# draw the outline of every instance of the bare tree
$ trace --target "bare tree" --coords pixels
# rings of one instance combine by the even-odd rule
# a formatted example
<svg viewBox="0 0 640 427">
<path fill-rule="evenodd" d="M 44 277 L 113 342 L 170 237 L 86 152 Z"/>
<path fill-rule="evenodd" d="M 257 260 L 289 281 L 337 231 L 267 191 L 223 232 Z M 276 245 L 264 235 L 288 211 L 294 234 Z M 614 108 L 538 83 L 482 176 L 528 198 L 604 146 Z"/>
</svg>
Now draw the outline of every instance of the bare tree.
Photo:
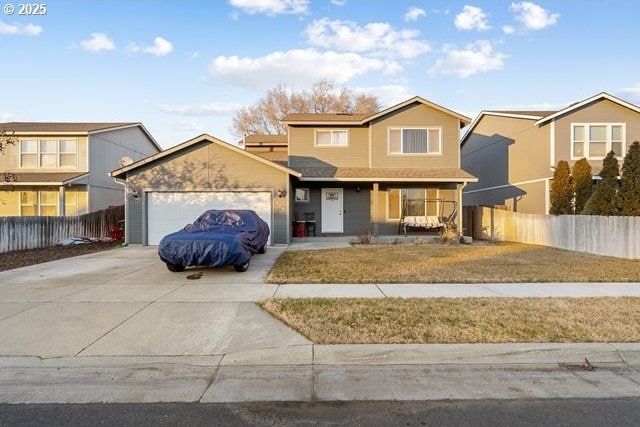
<svg viewBox="0 0 640 427">
<path fill-rule="evenodd" d="M 14 137 L 15 132 L 9 132 L 4 129 L 0 130 L 0 153 L 4 155 L 4 152 L 7 148 L 8 145 L 15 145 L 17 141 L 18 140 Z"/>
<path fill-rule="evenodd" d="M 361 94 L 354 95 L 352 91 L 346 88 L 337 89 L 331 80 L 320 80 L 314 84 L 309 91 L 297 92 L 288 89 L 282 84 L 270 89 L 265 97 L 252 106 L 244 107 L 237 112 L 233 120 L 233 130 L 239 136 L 250 134 L 286 134 L 286 126 L 281 121 L 290 113 L 360 113 L 365 114 L 378 112 L 380 107 L 377 97 L 371 95 Z"/>
</svg>

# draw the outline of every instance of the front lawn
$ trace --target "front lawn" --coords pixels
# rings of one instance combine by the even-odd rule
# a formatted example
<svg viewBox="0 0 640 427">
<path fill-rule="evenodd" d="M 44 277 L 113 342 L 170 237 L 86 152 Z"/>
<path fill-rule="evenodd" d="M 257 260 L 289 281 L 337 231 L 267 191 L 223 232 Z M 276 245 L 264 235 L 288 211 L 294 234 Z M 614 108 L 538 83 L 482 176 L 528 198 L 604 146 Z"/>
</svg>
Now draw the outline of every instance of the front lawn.
<svg viewBox="0 0 640 427">
<path fill-rule="evenodd" d="M 338 249 L 298 251 L 287 251 L 282 254 L 267 277 L 268 283 L 496 283 L 521 282 L 640 282 L 640 261 L 600 256 L 548 247 L 515 243 L 491 243 L 489 244 L 455 245 L 434 244 L 362 246 Z"/>
<path fill-rule="evenodd" d="M 607 298 L 597 298 L 469 298 L 451 299 L 445 298 L 423 299 L 300 299 L 268 300 L 261 303 L 261 307 L 289 325 L 316 344 L 433 343 L 487 343 L 580 342 L 640 342 L 640 297 Z"/>
</svg>

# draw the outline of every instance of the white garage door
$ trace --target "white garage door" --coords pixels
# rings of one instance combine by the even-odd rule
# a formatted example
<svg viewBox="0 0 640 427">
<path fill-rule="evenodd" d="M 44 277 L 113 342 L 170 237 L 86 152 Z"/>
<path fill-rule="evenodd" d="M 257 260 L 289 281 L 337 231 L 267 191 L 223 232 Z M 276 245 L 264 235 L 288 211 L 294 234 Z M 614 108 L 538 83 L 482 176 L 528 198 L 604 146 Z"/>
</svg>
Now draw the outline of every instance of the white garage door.
<svg viewBox="0 0 640 427">
<path fill-rule="evenodd" d="M 186 225 L 193 222 L 200 214 L 209 209 L 253 209 L 269 226 L 269 230 L 273 233 L 271 224 L 272 210 L 271 193 L 267 192 L 149 192 L 147 196 L 147 240 L 149 245 L 158 245 L 163 236 L 181 229 Z M 271 233 L 268 241 L 271 243 Z"/>
</svg>

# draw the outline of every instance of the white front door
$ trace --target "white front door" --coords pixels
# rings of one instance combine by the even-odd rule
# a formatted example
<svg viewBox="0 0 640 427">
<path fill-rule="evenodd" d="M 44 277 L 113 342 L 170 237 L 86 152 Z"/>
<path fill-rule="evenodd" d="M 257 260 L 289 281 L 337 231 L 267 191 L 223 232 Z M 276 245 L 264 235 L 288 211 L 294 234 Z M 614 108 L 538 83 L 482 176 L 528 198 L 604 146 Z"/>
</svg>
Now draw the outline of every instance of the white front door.
<svg viewBox="0 0 640 427">
<path fill-rule="evenodd" d="M 322 221 L 321 229 L 322 233 L 343 233 L 343 188 L 322 188 L 321 195 L 322 199 L 321 208 L 321 223 Z"/>
</svg>

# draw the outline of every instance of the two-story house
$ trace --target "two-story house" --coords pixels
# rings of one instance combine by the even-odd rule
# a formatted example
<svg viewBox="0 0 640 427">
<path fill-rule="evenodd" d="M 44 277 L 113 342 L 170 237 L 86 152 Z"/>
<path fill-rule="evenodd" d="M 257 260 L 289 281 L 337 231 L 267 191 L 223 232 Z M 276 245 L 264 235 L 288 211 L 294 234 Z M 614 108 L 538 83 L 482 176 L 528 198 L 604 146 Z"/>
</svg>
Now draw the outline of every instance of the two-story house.
<svg viewBox="0 0 640 427">
<path fill-rule="evenodd" d="M 112 176 L 127 184 L 127 239 L 130 243 L 157 244 L 164 235 L 183 227 L 206 209 L 253 209 L 270 225 L 272 243 L 289 243 L 298 219 L 315 222 L 315 235 L 356 235 L 371 227 L 376 234 L 396 234 L 404 216 L 445 216 L 460 225 L 461 190 L 467 183 L 476 181 L 475 177 L 460 169 L 459 130 L 470 123 L 469 118 L 419 97 L 415 97 L 378 113 L 368 115 L 334 114 L 290 114 L 285 120 L 289 131 L 286 136 L 253 136 L 245 139 L 243 148 L 223 142 L 206 134 L 112 172 Z"/>
<path fill-rule="evenodd" d="M 462 167 L 479 178 L 479 182 L 470 184 L 463 190 L 463 205 L 503 206 L 514 211 L 525 213 L 548 214 L 550 206 L 550 190 L 554 169 L 559 160 L 565 160 L 571 166 L 582 157 L 588 160 L 595 176 L 601 170 L 603 159 L 610 150 L 615 152 L 621 164 L 628 146 L 634 141 L 640 139 L 640 107 L 605 93 L 600 94 L 572 104 L 558 111 L 483 111 L 476 117 L 461 141 Z"/>
<path fill-rule="evenodd" d="M 156 153 L 162 149 L 141 123 L 77 123 L 11 122 L 0 123 L 0 127 L 14 144 L 7 144 L 4 153 L 0 155 L 0 216 L 73 216 L 124 204 L 124 186 L 117 184 L 108 173 L 123 162 L 132 162 Z"/>
</svg>

